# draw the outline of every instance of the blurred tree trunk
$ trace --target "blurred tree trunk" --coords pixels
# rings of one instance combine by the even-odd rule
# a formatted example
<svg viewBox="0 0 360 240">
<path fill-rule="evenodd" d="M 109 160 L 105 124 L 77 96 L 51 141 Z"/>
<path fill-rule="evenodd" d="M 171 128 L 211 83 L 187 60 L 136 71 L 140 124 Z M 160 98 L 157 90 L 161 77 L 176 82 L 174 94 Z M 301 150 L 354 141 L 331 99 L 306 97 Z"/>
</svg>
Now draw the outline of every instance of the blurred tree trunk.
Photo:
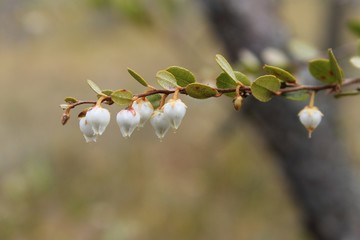
<svg viewBox="0 0 360 240">
<path fill-rule="evenodd" d="M 320 240 L 360 240 L 360 202 L 355 179 L 352 172 L 350 159 L 346 152 L 336 129 L 336 103 L 326 98 L 327 103 L 322 103 L 320 95 L 317 100 L 317 104 L 324 113 L 325 117 L 311 140 L 307 139 L 307 133 L 299 121 L 297 115 L 305 103 L 297 103 L 279 98 L 275 98 L 268 103 L 264 104 L 250 98 L 246 99 L 242 113 L 255 125 L 273 153 L 287 179 L 287 183 L 303 214 L 304 225 L 314 238 Z M 286 34 L 282 30 L 276 11 L 278 2 L 273 0 L 202 0 L 208 17 L 214 31 L 223 44 L 228 57 L 233 61 L 237 60 L 239 51 L 243 48 L 247 48 L 258 54 L 267 46 L 274 46 L 278 47 L 284 44 L 287 39 Z"/>
</svg>

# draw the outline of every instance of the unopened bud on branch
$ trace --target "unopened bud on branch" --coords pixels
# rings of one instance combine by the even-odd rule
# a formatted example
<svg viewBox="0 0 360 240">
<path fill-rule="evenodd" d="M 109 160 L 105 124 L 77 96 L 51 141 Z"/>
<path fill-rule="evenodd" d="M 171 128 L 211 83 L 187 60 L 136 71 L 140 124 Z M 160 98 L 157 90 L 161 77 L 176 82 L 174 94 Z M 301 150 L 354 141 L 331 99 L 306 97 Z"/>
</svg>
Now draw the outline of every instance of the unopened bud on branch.
<svg viewBox="0 0 360 240">
<path fill-rule="evenodd" d="M 238 96 L 234 98 L 233 101 L 234 108 L 237 110 L 240 110 L 242 104 L 243 98 L 244 97 Z"/>
</svg>

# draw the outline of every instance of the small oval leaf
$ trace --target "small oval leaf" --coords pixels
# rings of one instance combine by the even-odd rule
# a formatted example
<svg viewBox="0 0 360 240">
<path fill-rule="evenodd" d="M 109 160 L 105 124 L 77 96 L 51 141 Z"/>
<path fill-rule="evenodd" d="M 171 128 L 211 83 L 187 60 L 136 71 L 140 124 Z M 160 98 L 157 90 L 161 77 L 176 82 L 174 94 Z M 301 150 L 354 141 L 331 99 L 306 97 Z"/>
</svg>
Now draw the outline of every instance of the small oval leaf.
<svg viewBox="0 0 360 240">
<path fill-rule="evenodd" d="M 192 97 L 195 98 L 200 99 L 204 99 L 216 96 L 218 94 L 217 90 L 207 85 L 198 83 L 191 83 L 193 84 L 189 84 L 185 89 L 187 94 Z"/>
<path fill-rule="evenodd" d="M 328 49 L 328 53 L 329 57 L 330 68 L 337 82 L 337 83 L 341 84 L 343 80 L 344 76 L 343 75 L 343 71 L 338 63 L 338 62 L 332 50 L 333 49 Z"/>
<path fill-rule="evenodd" d="M 297 101 L 304 101 L 308 99 L 309 97 L 309 92 L 305 90 L 300 90 L 300 91 L 284 93 L 285 94 L 281 95 L 290 100 Z"/>
<path fill-rule="evenodd" d="M 286 82 L 292 83 L 296 83 L 296 79 L 292 74 L 285 70 L 281 68 L 273 66 L 267 65 L 266 64 L 263 68 L 267 73 L 275 76 L 279 79 Z"/>
<path fill-rule="evenodd" d="M 236 79 L 244 85 L 246 86 L 250 86 L 251 84 L 251 82 L 248 77 L 244 74 L 238 71 L 234 71 L 236 78 Z"/>
<path fill-rule="evenodd" d="M 150 102 L 154 108 L 155 109 L 157 109 L 160 105 L 160 104 L 162 98 L 160 94 L 152 94 L 154 95 L 150 95 L 145 98 L 149 101 L 150 101 Z"/>
<path fill-rule="evenodd" d="M 137 73 L 133 70 L 129 68 L 127 69 L 130 75 L 137 81 L 142 85 L 146 87 L 150 86 L 149 85 L 144 79 L 143 77 L 142 77 Z"/>
<path fill-rule="evenodd" d="M 66 97 L 64 100 L 66 103 L 71 104 L 78 102 L 79 101 L 75 98 L 71 97 Z"/>
<path fill-rule="evenodd" d="M 360 91 L 353 91 L 349 92 L 341 92 L 337 94 L 334 95 L 335 98 L 337 98 L 349 96 L 353 96 L 360 95 Z"/>
<path fill-rule="evenodd" d="M 166 71 L 170 72 L 175 78 L 178 85 L 182 87 L 185 87 L 190 84 L 195 82 L 196 81 L 195 77 L 192 72 L 185 68 L 177 66 L 172 66 L 168 68 L 167 67 Z"/>
<path fill-rule="evenodd" d="M 103 95 L 101 95 L 97 94 L 97 98 L 99 98 L 105 95 L 106 96 L 111 97 L 111 95 L 113 92 L 112 90 L 106 89 L 107 90 L 102 90 Z M 111 104 L 113 104 L 113 101 L 110 99 L 108 99 L 103 102 L 106 103 L 110 105 Z"/>
<path fill-rule="evenodd" d="M 156 77 L 157 80 L 160 86 L 161 86 L 165 89 L 170 90 L 174 89 L 178 86 L 176 82 L 176 80 L 173 74 L 165 70 L 161 70 L 157 72 Z"/>
<path fill-rule="evenodd" d="M 275 93 L 280 90 L 280 80 L 274 76 L 272 75 L 265 75 L 256 79 L 251 86 L 252 95 L 257 99 L 260 101 L 265 102 L 270 101 L 274 94 Z"/>
<path fill-rule="evenodd" d="M 237 86 L 236 82 L 225 73 L 221 73 L 216 79 L 216 86 L 219 88 L 223 89 L 232 88 L 236 88 Z M 234 92 L 232 93 L 225 93 L 224 95 L 231 97 L 235 97 L 236 95 L 236 93 Z"/>
<path fill-rule="evenodd" d="M 314 78 L 324 83 L 328 83 L 329 84 L 338 82 L 331 70 L 329 60 L 325 59 L 316 59 L 311 61 L 310 61 L 308 66 L 309 70 L 309 71 Z"/>
<path fill-rule="evenodd" d="M 101 92 L 107 96 L 112 96 L 110 95 L 114 92 L 113 91 L 109 89 L 106 89 Z"/>
<path fill-rule="evenodd" d="M 92 88 L 93 91 L 100 95 L 104 96 L 104 95 L 101 90 L 100 87 L 91 80 L 88 79 L 87 81 L 88 85 Z"/>
<path fill-rule="evenodd" d="M 113 102 L 119 105 L 126 105 L 131 103 L 132 102 L 133 94 L 130 92 L 126 90 L 118 90 L 116 91 L 115 91 L 111 94 L 111 98 Z"/>
<path fill-rule="evenodd" d="M 231 66 L 227 60 L 222 55 L 218 54 L 216 56 L 216 61 L 222 70 L 227 74 L 235 81 L 237 81 L 235 74 Z"/>
</svg>

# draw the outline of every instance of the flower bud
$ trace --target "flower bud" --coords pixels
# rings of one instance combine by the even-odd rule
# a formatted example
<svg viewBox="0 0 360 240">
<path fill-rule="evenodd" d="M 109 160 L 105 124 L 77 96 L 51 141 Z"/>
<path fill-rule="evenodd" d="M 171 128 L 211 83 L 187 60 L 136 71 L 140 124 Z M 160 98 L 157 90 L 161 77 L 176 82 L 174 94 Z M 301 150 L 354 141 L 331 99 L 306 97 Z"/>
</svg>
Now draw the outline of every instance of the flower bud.
<svg viewBox="0 0 360 240">
<path fill-rule="evenodd" d="M 140 98 L 133 103 L 132 106 L 136 112 L 137 111 L 140 115 L 140 122 L 138 126 L 139 127 L 143 127 L 146 121 L 150 118 L 154 111 L 152 104 L 147 100 L 145 98 L 145 100 Z"/>
<path fill-rule="evenodd" d="M 314 130 L 320 123 L 322 119 L 323 115 L 318 109 L 319 108 L 315 107 L 306 106 L 305 108 L 300 111 L 298 115 L 300 119 L 300 121 L 308 131 L 309 133 L 309 138 L 311 138 L 311 135 Z"/>
<path fill-rule="evenodd" d="M 185 115 L 187 106 L 179 99 L 175 100 L 174 99 L 170 99 L 163 107 L 163 110 L 164 112 L 168 117 L 170 121 L 170 124 L 172 128 L 177 129 L 181 123 L 182 120 Z"/>
<path fill-rule="evenodd" d="M 84 137 L 87 143 L 88 142 L 96 142 L 97 135 L 94 132 L 91 125 L 87 122 L 85 117 L 81 117 L 79 122 L 79 126 L 81 131 L 82 132 Z"/>
<path fill-rule="evenodd" d="M 139 125 L 140 121 L 140 114 L 132 108 L 128 108 L 120 111 L 117 115 L 117 122 L 119 126 L 122 136 L 126 138 L 131 136 L 131 135 L 136 127 Z"/>
<path fill-rule="evenodd" d="M 237 110 L 240 110 L 242 104 L 243 98 L 240 96 L 238 96 L 234 98 L 233 101 L 234 108 Z"/>
<path fill-rule="evenodd" d="M 103 108 L 100 106 L 95 106 L 89 110 L 86 114 L 86 119 L 87 123 L 91 125 L 93 130 L 96 135 L 102 135 L 110 121 L 110 113 L 107 109 Z"/>
<path fill-rule="evenodd" d="M 170 121 L 168 116 L 161 110 L 155 110 L 153 114 L 150 119 L 150 122 L 153 127 L 158 138 L 162 139 L 165 135 L 168 130 L 169 130 L 170 126 Z"/>
</svg>

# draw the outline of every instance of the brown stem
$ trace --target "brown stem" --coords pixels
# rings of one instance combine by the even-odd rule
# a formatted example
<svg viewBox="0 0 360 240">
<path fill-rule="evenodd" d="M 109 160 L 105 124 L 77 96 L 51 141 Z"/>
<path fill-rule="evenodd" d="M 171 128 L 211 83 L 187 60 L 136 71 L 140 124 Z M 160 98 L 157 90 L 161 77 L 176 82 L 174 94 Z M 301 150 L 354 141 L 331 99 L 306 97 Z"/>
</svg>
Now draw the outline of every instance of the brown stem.
<svg viewBox="0 0 360 240">
<path fill-rule="evenodd" d="M 335 89 L 339 87 L 339 85 L 337 84 L 326 84 L 328 85 L 317 86 L 313 86 L 301 85 L 299 86 L 282 89 L 279 91 L 280 95 L 285 93 L 298 91 L 302 90 L 306 90 L 319 91 L 329 89 Z M 354 84 L 360 83 L 360 78 L 357 78 L 353 79 L 345 79 L 341 85 L 342 87 Z"/>
</svg>

